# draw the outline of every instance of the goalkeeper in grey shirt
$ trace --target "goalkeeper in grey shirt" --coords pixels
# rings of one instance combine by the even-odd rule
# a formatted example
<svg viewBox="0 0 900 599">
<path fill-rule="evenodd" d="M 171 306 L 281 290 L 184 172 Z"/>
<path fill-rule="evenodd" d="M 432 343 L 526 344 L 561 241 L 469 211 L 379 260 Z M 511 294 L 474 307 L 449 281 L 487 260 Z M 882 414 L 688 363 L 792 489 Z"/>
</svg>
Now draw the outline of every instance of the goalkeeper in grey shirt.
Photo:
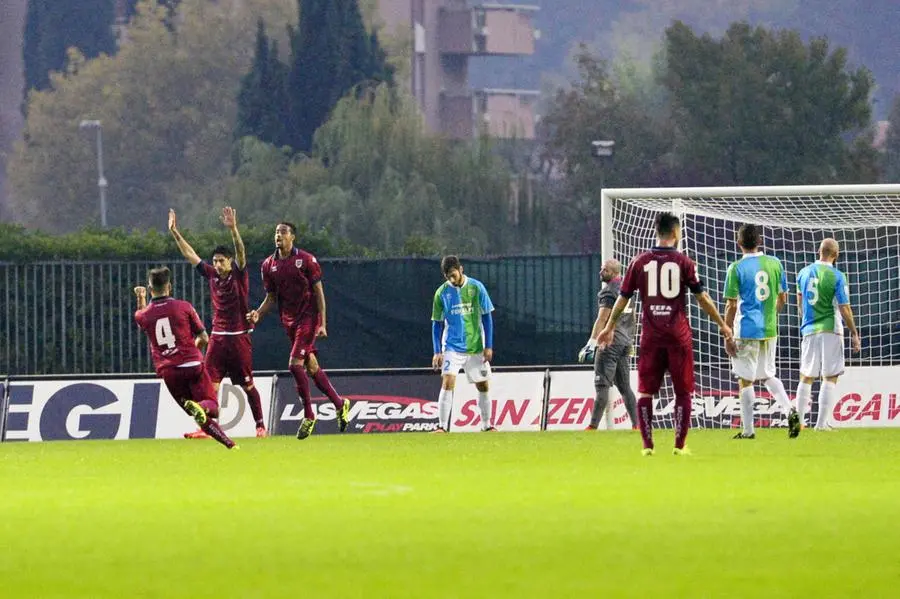
<svg viewBox="0 0 900 599">
<path fill-rule="evenodd" d="M 620 262 L 614 259 L 605 261 L 600 272 L 601 281 L 606 284 L 598 295 L 598 313 L 588 342 L 578 355 L 578 360 L 583 363 L 593 358 L 594 365 L 596 397 L 588 430 L 594 430 L 598 428 L 600 420 L 608 404 L 610 387 L 614 384 L 621 394 L 633 428 L 637 424 L 636 400 L 630 384 L 630 355 L 634 340 L 635 322 L 631 302 L 627 305 L 616 325 L 613 342 L 601 351 L 597 351 L 597 337 L 605 326 L 614 305 L 619 297 L 622 280 Z"/>
</svg>

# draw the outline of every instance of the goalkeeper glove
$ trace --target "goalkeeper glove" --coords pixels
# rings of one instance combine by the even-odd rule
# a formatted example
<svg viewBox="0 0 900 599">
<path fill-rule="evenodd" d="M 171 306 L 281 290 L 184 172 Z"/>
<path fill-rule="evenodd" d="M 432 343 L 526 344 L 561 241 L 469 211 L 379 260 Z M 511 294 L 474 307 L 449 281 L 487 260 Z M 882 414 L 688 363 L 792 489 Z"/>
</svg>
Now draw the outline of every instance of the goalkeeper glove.
<svg viewBox="0 0 900 599">
<path fill-rule="evenodd" d="M 593 362 L 597 346 L 597 342 L 595 338 L 591 338 L 583 348 L 579 351 L 578 356 L 578 363 Z"/>
</svg>

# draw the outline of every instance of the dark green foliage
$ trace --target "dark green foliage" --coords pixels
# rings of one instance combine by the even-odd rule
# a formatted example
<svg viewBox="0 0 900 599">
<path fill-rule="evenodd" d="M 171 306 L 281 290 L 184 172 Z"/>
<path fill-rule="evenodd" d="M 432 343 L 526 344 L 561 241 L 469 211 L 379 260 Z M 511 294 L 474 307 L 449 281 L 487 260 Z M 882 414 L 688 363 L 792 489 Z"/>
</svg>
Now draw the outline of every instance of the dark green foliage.
<svg viewBox="0 0 900 599">
<path fill-rule="evenodd" d="M 29 0 L 23 44 L 23 54 L 25 69 L 26 93 L 33 89 L 44 90 L 50 85 L 49 72 L 63 70 L 66 64 L 68 48 L 75 47 L 88 59 L 103 53 L 110 54 L 117 48 L 113 30 L 114 18 L 114 0 L 79 0 L 75 2 L 60 2 L 56 0 Z"/>
<path fill-rule="evenodd" d="M 883 162 L 884 182 L 891 183 L 900 183 L 900 95 L 895 97 L 889 117 L 889 127 L 885 144 Z"/>
<path fill-rule="evenodd" d="M 26 229 L 16 225 L 0 224 L 0 254 L 2 261 L 21 263 L 48 260 L 135 260 L 180 259 L 180 255 L 170 235 L 154 229 L 140 231 L 86 229 L 76 233 L 58 236 Z M 358 255 L 364 253 L 361 249 L 337 239 L 323 230 L 313 232 L 305 225 L 299 223 L 296 243 L 320 257 Z M 274 222 L 272 225 L 242 226 L 241 231 L 247 250 L 248 257 L 258 260 L 274 251 Z M 231 242 L 227 230 L 219 228 L 196 233 L 187 230 L 183 232 L 200 256 L 206 256 L 217 245 Z"/>
</svg>

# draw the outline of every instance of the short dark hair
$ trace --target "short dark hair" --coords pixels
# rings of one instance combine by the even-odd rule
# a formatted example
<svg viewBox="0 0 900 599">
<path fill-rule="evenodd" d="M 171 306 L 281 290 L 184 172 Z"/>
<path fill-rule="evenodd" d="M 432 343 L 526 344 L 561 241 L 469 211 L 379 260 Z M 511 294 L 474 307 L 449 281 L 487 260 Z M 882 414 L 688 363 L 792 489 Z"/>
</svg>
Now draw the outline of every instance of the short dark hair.
<svg viewBox="0 0 900 599">
<path fill-rule="evenodd" d="M 737 240 L 739 244 L 743 249 L 752 250 L 758 248 L 762 243 L 762 228 L 758 225 L 749 223 L 745 223 L 738 229 L 737 236 Z"/>
<path fill-rule="evenodd" d="M 441 270 L 444 275 L 447 275 L 450 271 L 455 269 L 459 270 L 462 266 L 460 261 L 458 257 L 454 255 L 449 255 L 442 258 L 441 263 Z"/>
<path fill-rule="evenodd" d="M 284 225 L 288 227 L 289 228 L 292 235 L 296 236 L 296 225 L 293 223 L 286 221 L 280 221 L 277 226 Z"/>
<path fill-rule="evenodd" d="M 675 229 L 681 225 L 680 220 L 676 215 L 670 212 L 662 212 L 657 215 L 654 222 L 657 235 L 661 237 L 668 237 L 674 234 Z"/>
<path fill-rule="evenodd" d="M 167 267 L 164 266 L 151 269 L 148 274 L 149 281 L 152 291 L 159 293 L 163 293 L 166 291 L 165 286 L 171 282 L 171 270 Z"/>
<path fill-rule="evenodd" d="M 227 258 L 232 258 L 233 254 L 232 250 L 228 247 L 224 245 L 218 245 L 213 249 L 212 256 L 219 254 L 224 256 Z"/>
</svg>

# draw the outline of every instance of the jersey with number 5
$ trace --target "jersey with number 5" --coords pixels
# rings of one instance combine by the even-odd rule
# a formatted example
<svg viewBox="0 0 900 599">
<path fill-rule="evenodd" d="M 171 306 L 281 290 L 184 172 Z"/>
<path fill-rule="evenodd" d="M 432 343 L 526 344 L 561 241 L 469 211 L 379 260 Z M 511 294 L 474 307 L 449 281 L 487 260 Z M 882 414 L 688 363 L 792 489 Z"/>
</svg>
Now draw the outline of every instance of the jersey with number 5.
<svg viewBox="0 0 900 599">
<path fill-rule="evenodd" d="M 195 362 L 200 363 L 203 359 L 201 352 L 194 344 L 194 337 L 206 329 L 193 307 L 189 302 L 168 297 L 153 298 L 145 309 L 136 311 L 134 317 L 138 325 L 145 333 L 149 339 L 152 357 L 157 373 L 167 368 L 176 367 Z"/>
<path fill-rule="evenodd" d="M 818 261 L 802 269 L 797 278 L 798 292 L 801 296 L 801 311 L 802 317 L 801 332 L 803 336 L 824 332 L 830 332 L 843 335 L 843 322 L 837 306 L 849 304 L 846 278 L 842 272 L 829 263 Z"/>
<path fill-rule="evenodd" d="M 689 257 L 674 248 L 656 247 L 636 257 L 629 266 L 621 286 L 621 295 L 629 299 L 638 291 L 641 302 L 642 326 L 640 345 L 655 344 L 690 343 L 692 334 L 686 311 L 686 291 L 701 293 L 704 288 L 698 277 L 695 264 Z"/>
<path fill-rule="evenodd" d="M 727 271 L 725 285 L 725 298 L 737 300 L 737 308 L 733 329 L 735 339 L 769 339 L 778 337 L 778 323 L 777 300 L 779 294 L 787 291 L 787 281 L 785 272 L 779 259 L 759 252 L 745 254 L 740 260 L 731 264 Z"/>
</svg>

